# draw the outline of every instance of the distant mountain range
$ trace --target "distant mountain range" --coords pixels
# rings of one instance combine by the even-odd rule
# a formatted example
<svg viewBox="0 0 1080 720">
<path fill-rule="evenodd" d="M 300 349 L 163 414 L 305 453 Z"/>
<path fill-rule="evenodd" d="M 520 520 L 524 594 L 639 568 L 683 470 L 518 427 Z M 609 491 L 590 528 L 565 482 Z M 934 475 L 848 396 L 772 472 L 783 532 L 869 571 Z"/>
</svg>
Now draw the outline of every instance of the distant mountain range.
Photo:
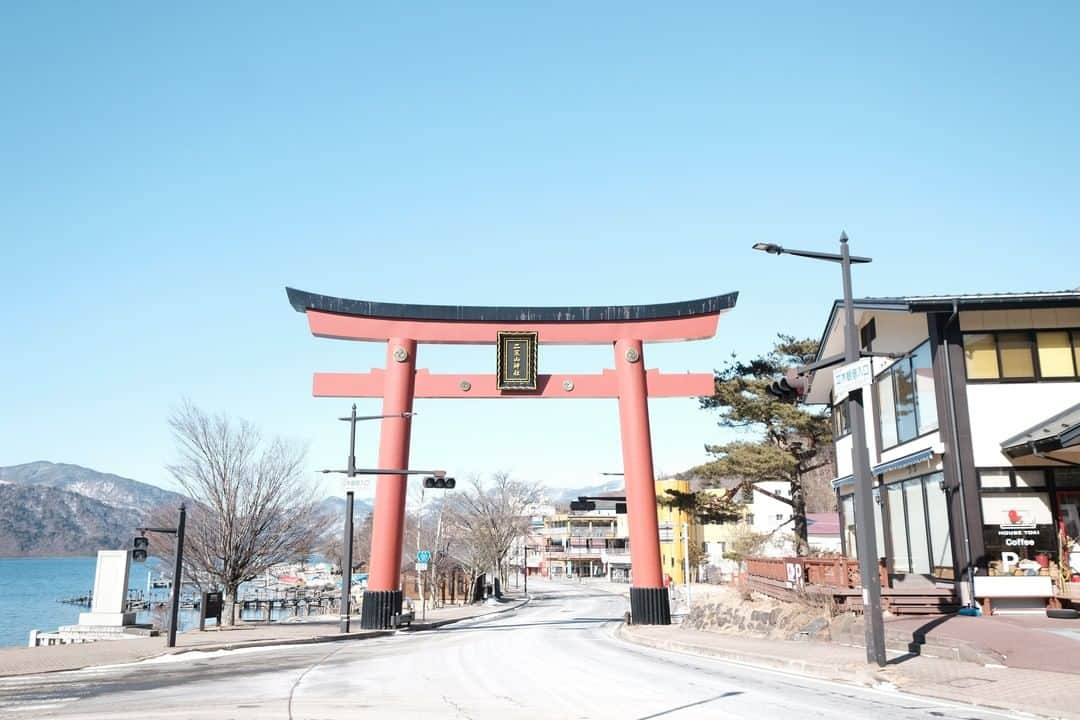
<svg viewBox="0 0 1080 720">
<path fill-rule="evenodd" d="M 344 518 L 346 503 L 346 499 L 342 497 L 328 496 L 319 503 L 320 510 L 332 518 Z M 354 526 L 360 523 L 373 511 L 373 504 L 368 501 L 354 498 Z"/>
<path fill-rule="evenodd" d="M 161 505 L 177 505 L 184 499 L 180 494 L 128 478 L 75 465 L 42 461 L 0 468 L 0 557 L 94 555 L 98 549 L 126 548 L 131 540 L 133 529 L 143 524 L 150 510 Z M 613 493 L 623 490 L 623 477 L 617 477 L 605 483 L 578 489 L 551 489 L 548 502 L 565 504 L 578 497 Z M 320 502 L 320 508 L 329 518 L 338 519 L 344 515 L 345 498 L 330 496 Z M 370 500 L 356 499 L 354 503 L 354 522 L 359 526 L 374 509 Z"/>
<path fill-rule="evenodd" d="M 150 510 L 162 504 L 178 504 L 183 499 L 181 495 L 149 484 L 71 464 L 59 464 L 44 461 L 0 468 L 0 557 L 91 555 L 99 549 L 125 548 L 130 542 L 134 528 L 142 524 Z"/>
<path fill-rule="evenodd" d="M 128 478 L 76 465 L 40 461 L 21 465 L 0 467 L 0 557 L 48 557 L 95 554 L 98 549 L 126 548 L 131 541 L 133 529 L 142 525 L 153 508 L 163 505 L 177 505 L 184 499 L 181 494 Z M 320 509 L 332 519 L 344 516 L 345 498 L 330 496 L 320 502 Z M 357 498 L 354 502 L 354 522 L 359 526 L 372 510 L 371 502 Z"/>
</svg>

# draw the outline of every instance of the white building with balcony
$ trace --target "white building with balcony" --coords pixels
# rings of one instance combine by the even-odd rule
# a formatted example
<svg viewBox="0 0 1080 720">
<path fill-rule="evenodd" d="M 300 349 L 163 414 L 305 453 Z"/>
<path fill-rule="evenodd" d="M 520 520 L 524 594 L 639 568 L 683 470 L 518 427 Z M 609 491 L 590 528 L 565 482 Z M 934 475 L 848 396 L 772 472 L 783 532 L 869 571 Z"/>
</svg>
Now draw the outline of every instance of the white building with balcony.
<svg viewBox="0 0 1080 720">
<path fill-rule="evenodd" d="M 863 392 L 875 500 L 876 556 L 883 559 L 894 581 L 913 579 L 944 585 L 960 579 L 969 565 L 981 577 L 1050 577 L 1057 595 L 1069 596 L 1068 580 L 1080 581 L 1080 380 L 1080 291 L 856 299 L 856 319 L 863 351 L 894 355 L 873 358 L 873 384 Z M 843 552 L 856 557 L 849 400 L 834 396 L 831 368 L 814 373 L 806 401 L 832 406 L 838 475 L 834 482 L 839 501 Z M 843 305 L 837 301 L 831 310 L 820 345 L 818 359 L 843 353 Z"/>
</svg>

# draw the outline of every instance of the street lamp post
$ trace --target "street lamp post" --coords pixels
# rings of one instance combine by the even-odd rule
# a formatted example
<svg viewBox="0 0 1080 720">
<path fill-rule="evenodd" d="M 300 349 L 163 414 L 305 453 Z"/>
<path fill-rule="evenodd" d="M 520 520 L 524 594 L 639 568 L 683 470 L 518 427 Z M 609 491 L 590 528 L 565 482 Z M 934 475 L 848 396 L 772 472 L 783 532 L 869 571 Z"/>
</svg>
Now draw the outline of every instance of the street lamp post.
<svg viewBox="0 0 1080 720">
<path fill-rule="evenodd" d="M 344 633 L 350 632 L 351 611 L 351 587 L 353 560 L 352 554 L 354 530 L 353 524 L 354 504 L 354 488 L 350 481 L 347 480 L 345 518 L 343 536 L 343 550 L 342 585 L 340 607 L 340 631 Z M 350 416 L 338 419 L 350 423 L 350 443 L 347 469 L 343 472 L 350 480 L 360 474 L 371 474 L 371 471 L 357 469 L 355 458 L 356 426 L 357 421 L 381 419 L 388 417 L 409 417 L 415 414 L 410 412 L 387 415 L 357 416 L 355 403 L 353 403 Z M 323 470 L 324 473 L 341 471 Z"/>
<path fill-rule="evenodd" d="M 849 392 L 849 408 L 851 423 L 853 472 L 855 479 L 854 507 L 856 528 L 856 545 L 860 571 L 865 623 L 865 642 L 868 662 L 884 667 L 886 660 L 880 589 L 876 556 L 876 539 L 871 470 L 866 436 L 863 391 L 860 387 Z M 840 263 L 842 270 L 845 324 L 844 329 L 844 363 L 856 363 L 860 357 L 859 337 L 855 319 L 850 265 L 872 262 L 869 257 L 850 256 L 847 233 L 840 233 L 840 254 L 788 249 L 772 243 L 756 243 L 753 249 L 776 255 L 787 254 Z"/>
</svg>

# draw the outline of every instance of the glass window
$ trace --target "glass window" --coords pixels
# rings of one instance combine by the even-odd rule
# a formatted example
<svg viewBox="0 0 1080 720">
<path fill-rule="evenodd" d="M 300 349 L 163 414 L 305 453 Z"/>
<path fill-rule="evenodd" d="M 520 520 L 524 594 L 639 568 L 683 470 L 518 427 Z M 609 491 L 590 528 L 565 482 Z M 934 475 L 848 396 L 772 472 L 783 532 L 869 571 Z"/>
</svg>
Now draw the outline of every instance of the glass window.
<svg viewBox="0 0 1080 720">
<path fill-rule="evenodd" d="M 875 512 L 875 529 L 877 553 L 877 558 L 884 558 L 887 556 L 885 540 L 885 527 L 883 513 L 883 507 L 880 496 L 881 492 L 880 488 L 875 488 L 873 492 Z"/>
<path fill-rule="evenodd" d="M 892 375 L 887 373 L 879 379 L 875 386 L 877 404 L 879 411 L 882 448 L 888 448 L 897 445 L 896 409 Z"/>
<path fill-rule="evenodd" d="M 984 541 L 988 563 L 989 575 L 1001 574 L 1020 575 L 1037 573 L 1037 566 L 1046 567 L 1049 562 L 1056 561 L 1058 556 L 1058 534 L 1051 510 L 1048 493 L 1024 492 L 984 494 L 981 499 L 983 518 Z M 1038 565 L 1019 566 L 1018 562 L 1024 560 L 1035 560 Z"/>
<path fill-rule="evenodd" d="M 893 571 L 897 573 L 906 573 L 911 572 L 911 561 L 907 539 L 906 513 L 904 505 L 903 486 L 898 483 L 886 487 L 890 528 L 890 538 L 892 543 L 893 557 Z"/>
<path fill-rule="evenodd" d="M 903 359 L 896 363 L 891 373 L 894 378 L 894 387 L 896 407 L 895 411 L 897 424 L 898 441 L 902 443 L 912 439 L 918 435 L 915 399 L 915 387 L 910 363 L 908 359 Z"/>
<path fill-rule="evenodd" d="M 1001 377 L 1006 378 L 1031 378 L 1035 376 L 1031 337 L 1026 333 L 1001 333 L 996 337 L 1001 360 Z"/>
<path fill-rule="evenodd" d="M 912 572 L 922 574 L 931 574 L 930 553 L 928 545 L 926 512 L 923 501 L 923 484 L 921 480 L 915 479 L 903 482 L 906 503 L 908 535 L 911 555 L 911 562 Z"/>
<path fill-rule="evenodd" d="M 845 543 L 848 557 L 852 559 L 856 559 L 856 538 L 854 518 L 854 499 L 853 495 L 848 495 L 841 498 L 841 511 L 845 537 Z"/>
<path fill-rule="evenodd" d="M 967 375 L 969 379 L 999 379 L 999 372 L 994 334 L 972 334 L 964 335 L 964 346 Z"/>
<path fill-rule="evenodd" d="M 1011 487 L 1011 478 L 1009 470 L 979 470 L 978 474 L 981 486 L 985 488 L 1007 488 Z"/>
<path fill-rule="evenodd" d="M 1075 376 L 1073 352 L 1068 331 L 1037 332 L 1037 347 L 1039 363 L 1040 376 L 1048 378 L 1071 377 Z"/>
<path fill-rule="evenodd" d="M 918 412 L 918 434 L 922 435 L 938 427 L 938 420 L 930 343 L 925 343 L 916 349 L 911 359 L 914 374 L 916 401 Z"/>
<path fill-rule="evenodd" d="M 832 410 L 834 438 L 842 437 L 850 432 L 850 405 L 848 399 L 845 399 L 838 404 L 833 406 Z"/>
<path fill-rule="evenodd" d="M 1046 486 L 1046 475 L 1044 470 L 1039 469 L 1037 470 L 1016 470 L 1015 473 L 1017 487 L 1023 487 L 1040 488 Z"/>
<path fill-rule="evenodd" d="M 1055 483 L 1059 490 L 1069 488 L 1080 488 L 1080 468 L 1056 468 L 1053 470 Z"/>
<path fill-rule="evenodd" d="M 924 489 L 927 501 L 927 524 L 929 529 L 931 542 L 931 557 L 932 575 L 944 579 L 954 578 L 952 547 L 946 493 L 941 489 L 942 473 L 936 473 L 923 479 Z"/>
<path fill-rule="evenodd" d="M 1078 374 L 1080 374 L 1080 331 L 1073 331 L 1072 334 L 1073 347 L 1074 361 Z"/>
</svg>

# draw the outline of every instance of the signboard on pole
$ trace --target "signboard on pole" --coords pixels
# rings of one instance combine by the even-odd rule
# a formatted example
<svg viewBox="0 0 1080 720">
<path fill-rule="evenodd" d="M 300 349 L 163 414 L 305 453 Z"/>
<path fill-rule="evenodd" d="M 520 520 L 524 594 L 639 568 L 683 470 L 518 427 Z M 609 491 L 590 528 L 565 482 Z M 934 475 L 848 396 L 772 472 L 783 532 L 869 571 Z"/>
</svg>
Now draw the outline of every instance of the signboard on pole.
<svg viewBox="0 0 1080 720">
<path fill-rule="evenodd" d="M 851 363 L 837 367 L 833 370 L 833 381 L 834 403 L 846 398 L 851 391 L 871 386 L 873 382 L 873 374 L 872 358 L 867 357 Z"/>
<path fill-rule="evenodd" d="M 429 563 L 431 556 L 431 552 L 427 550 L 420 550 L 417 554 L 417 561 L 420 563 Z"/>
<path fill-rule="evenodd" d="M 428 570 L 428 563 L 424 562 L 417 562 L 415 565 L 415 570 L 418 572 L 424 572 Z"/>
<path fill-rule="evenodd" d="M 350 477 L 346 476 L 343 480 L 343 490 L 346 492 L 355 492 L 355 491 L 367 489 L 369 481 L 368 476 L 356 476 Z"/>
</svg>

